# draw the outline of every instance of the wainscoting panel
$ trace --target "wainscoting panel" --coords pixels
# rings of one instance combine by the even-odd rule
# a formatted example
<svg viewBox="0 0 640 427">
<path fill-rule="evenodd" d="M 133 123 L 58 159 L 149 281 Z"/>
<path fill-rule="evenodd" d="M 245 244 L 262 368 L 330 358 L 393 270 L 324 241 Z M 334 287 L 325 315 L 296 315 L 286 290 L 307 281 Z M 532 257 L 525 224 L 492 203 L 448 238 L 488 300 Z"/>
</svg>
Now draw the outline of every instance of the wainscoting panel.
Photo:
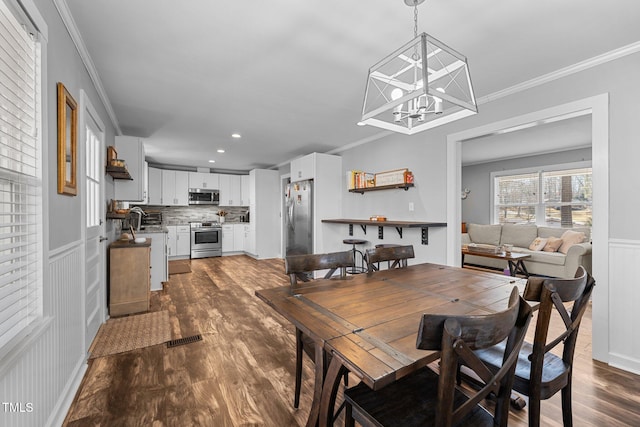
<svg viewBox="0 0 640 427">
<path fill-rule="evenodd" d="M 610 324 L 609 337 L 610 365 L 629 371 L 640 374 L 640 330 L 637 326 L 638 303 L 640 302 L 640 291 L 637 264 L 640 259 L 640 241 L 616 240 L 610 240 L 609 307 Z"/>
<path fill-rule="evenodd" d="M 82 296 L 84 292 L 82 281 L 82 242 L 75 242 L 51 253 L 48 265 L 44 269 L 43 309 L 45 318 L 49 320 L 47 327 L 24 345 L 0 379 L 0 394 L 2 402 L 10 402 L 13 406 L 0 406 L 0 425 L 17 427 L 59 425 L 62 421 L 71 402 L 86 368 L 86 354 L 83 349 L 84 323 L 82 316 Z"/>
</svg>

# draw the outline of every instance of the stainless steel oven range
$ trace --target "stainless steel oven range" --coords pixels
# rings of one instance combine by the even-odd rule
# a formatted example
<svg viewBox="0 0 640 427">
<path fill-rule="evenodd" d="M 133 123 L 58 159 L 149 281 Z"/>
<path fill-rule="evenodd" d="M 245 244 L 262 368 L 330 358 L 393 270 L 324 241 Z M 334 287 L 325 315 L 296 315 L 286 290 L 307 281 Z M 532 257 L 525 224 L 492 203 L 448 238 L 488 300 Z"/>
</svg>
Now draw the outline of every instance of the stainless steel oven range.
<svg viewBox="0 0 640 427">
<path fill-rule="evenodd" d="M 218 222 L 210 221 L 205 221 L 201 222 L 190 222 L 191 239 L 190 248 L 191 258 L 200 258 L 221 256 L 222 252 L 222 227 Z"/>
</svg>

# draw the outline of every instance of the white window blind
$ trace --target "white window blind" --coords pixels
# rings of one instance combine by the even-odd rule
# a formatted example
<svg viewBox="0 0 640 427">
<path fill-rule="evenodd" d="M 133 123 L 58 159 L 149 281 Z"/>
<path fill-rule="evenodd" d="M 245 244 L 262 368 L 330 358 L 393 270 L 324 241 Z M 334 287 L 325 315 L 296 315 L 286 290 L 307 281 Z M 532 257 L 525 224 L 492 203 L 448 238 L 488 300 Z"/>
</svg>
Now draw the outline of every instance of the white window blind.
<svg viewBox="0 0 640 427">
<path fill-rule="evenodd" d="M 0 0 L 0 349 L 17 336 L 24 332 L 41 314 L 42 276 L 42 217 L 41 144 L 38 130 L 41 125 L 40 48 L 34 37 L 18 21 L 4 1 Z"/>
</svg>

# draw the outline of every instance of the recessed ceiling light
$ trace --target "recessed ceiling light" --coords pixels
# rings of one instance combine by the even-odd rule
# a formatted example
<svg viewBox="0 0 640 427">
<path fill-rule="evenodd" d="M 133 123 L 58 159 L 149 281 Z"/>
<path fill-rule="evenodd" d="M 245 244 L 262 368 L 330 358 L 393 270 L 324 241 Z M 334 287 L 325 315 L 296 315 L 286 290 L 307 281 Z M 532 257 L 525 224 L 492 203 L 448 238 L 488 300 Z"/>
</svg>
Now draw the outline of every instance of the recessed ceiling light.
<svg viewBox="0 0 640 427">
<path fill-rule="evenodd" d="M 215 163 L 215 160 L 209 160 L 209 163 Z"/>
<path fill-rule="evenodd" d="M 232 138 L 239 139 L 241 138 L 241 135 L 238 133 L 234 133 L 230 136 L 232 136 Z"/>
<path fill-rule="evenodd" d="M 219 153 L 223 153 L 226 151 L 223 149 L 218 149 L 217 152 Z"/>
</svg>

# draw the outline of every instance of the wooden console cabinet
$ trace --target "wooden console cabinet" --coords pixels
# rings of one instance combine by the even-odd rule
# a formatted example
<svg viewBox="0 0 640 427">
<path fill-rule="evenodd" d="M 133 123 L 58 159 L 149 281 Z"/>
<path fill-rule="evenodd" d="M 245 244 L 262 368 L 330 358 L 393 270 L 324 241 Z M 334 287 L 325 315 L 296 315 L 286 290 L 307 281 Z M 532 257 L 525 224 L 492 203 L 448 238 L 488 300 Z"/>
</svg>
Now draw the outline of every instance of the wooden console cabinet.
<svg viewBox="0 0 640 427">
<path fill-rule="evenodd" d="M 110 316 L 120 316 L 149 310 L 150 288 L 150 261 L 151 239 L 147 239 L 145 243 L 123 242 L 119 241 L 112 243 L 109 247 L 109 310 Z"/>
</svg>

